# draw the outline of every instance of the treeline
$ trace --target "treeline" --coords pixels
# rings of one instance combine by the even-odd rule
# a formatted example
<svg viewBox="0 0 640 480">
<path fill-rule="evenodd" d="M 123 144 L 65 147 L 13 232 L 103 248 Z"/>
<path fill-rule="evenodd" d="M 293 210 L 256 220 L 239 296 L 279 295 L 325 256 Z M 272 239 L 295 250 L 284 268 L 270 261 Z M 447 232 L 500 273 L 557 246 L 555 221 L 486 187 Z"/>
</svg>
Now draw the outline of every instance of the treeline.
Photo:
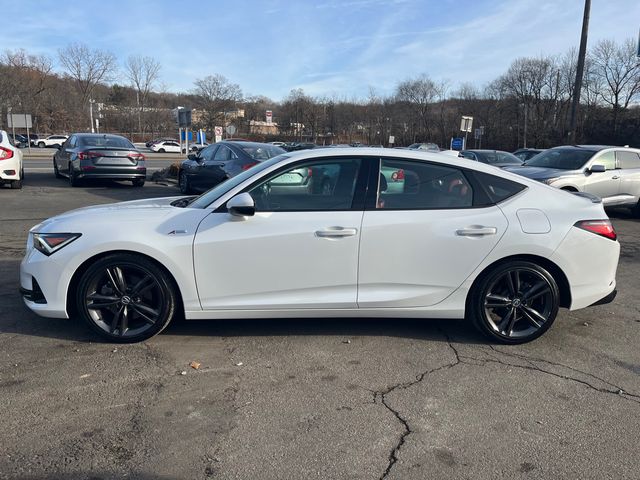
<svg viewBox="0 0 640 480">
<path fill-rule="evenodd" d="M 308 96 L 303 90 L 295 89 L 280 102 L 261 96 L 243 94 L 241 87 L 222 76 L 214 74 L 195 80 L 193 90 L 183 93 L 167 93 L 160 82 L 161 64 L 153 57 L 130 56 L 122 64 L 109 52 L 93 49 L 81 44 L 72 44 L 59 51 L 56 60 L 60 68 L 54 71 L 54 59 L 24 51 L 5 51 L 0 60 L 0 125 L 6 129 L 6 113 L 32 113 L 35 131 L 42 134 L 90 130 L 90 104 L 97 116 L 100 103 L 100 131 L 124 133 L 136 141 L 160 135 L 175 135 L 176 127 L 171 111 L 178 106 L 197 109 L 199 113 L 193 127 L 212 131 L 214 126 L 232 124 L 239 130 L 236 135 L 262 140 L 287 140 L 310 141 L 321 144 L 358 142 L 375 145 L 388 145 L 389 136 L 395 137 L 395 146 L 425 141 L 448 147 L 451 137 L 459 136 L 461 115 L 474 116 L 474 128 L 484 127 L 480 142 L 469 136 L 469 144 L 511 150 L 524 145 L 543 148 L 566 143 L 577 59 L 573 50 L 563 55 L 516 59 L 505 73 L 486 85 L 479 86 L 470 81 L 457 85 L 447 80 L 435 81 L 425 74 L 399 82 L 392 94 L 382 95 L 371 86 L 365 99 Z M 618 43 L 608 40 L 599 41 L 588 51 L 575 143 L 614 144 L 640 146 L 640 68 L 633 39 Z M 265 111 L 270 109 L 279 128 L 279 134 L 268 134 L 251 126 L 250 121 L 265 121 Z M 244 118 L 235 114 L 244 109 Z"/>
</svg>

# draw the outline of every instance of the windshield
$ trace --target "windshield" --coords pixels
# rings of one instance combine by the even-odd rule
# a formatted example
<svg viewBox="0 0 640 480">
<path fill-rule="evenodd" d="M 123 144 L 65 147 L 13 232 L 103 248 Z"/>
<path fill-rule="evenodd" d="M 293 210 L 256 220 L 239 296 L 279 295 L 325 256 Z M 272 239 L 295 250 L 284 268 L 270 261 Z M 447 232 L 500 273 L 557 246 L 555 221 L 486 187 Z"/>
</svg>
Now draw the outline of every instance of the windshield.
<svg viewBox="0 0 640 480">
<path fill-rule="evenodd" d="M 547 150 L 538 154 L 529 160 L 525 162 L 525 166 L 530 166 L 569 170 L 577 170 L 583 167 L 588 160 L 596 153 L 595 151 L 579 149 L 563 148 L 561 149 L 553 149 Z"/>
<path fill-rule="evenodd" d="M 243 182 L 260 172 L 286 158 L 289 158 L 289 155 L 279 155 L 271 158 L 266 161 L 258 163 L 252 167 L 233 177 L 217 185 L 193 200 L 188 206 L 192 208 L 206 208 L 217 199 Z"/>
<path fill-rule="evenodd" d="M 283 153 L 285 153 L 285 150 L 281 148 L 276 146 L 260 145 L 243 145 L 242 150 L 247 154 L 254 160 L 265 160 L 274 157 Z"/>
<path fill-rule="evenodd" d="M 130 149 L 135 149 L 132 143 L 126 139 L 122 137 L 116 136 L 95 136 L 84 136 L 79 138 L 79 145 L 85 147 L 87 146 L 92 147 L 123 148 Z"/>
<path fill-rule="evenodd" d="M 477 155 L 487 163 L 492 164 L 517 165 L 521 165 L 523 162 L 514 155 L 507 152 L 501 152 L 495 151 L 493 152 L 476 152 Z"/>
</svg>

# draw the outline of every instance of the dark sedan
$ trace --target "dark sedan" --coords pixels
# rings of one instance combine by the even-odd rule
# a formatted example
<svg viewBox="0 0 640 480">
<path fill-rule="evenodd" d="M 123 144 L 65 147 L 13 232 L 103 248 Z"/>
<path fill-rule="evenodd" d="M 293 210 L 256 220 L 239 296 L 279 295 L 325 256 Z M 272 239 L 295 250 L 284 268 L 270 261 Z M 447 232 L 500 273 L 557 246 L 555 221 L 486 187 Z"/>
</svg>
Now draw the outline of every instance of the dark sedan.
<svg viewBox="0 0 640 480">
<path fill-rule="evenodd" d="M 82 180 L 87 179 L 101 178 L 132 181 L 133 186 L 140 187 L 144 185 L 146 177 L 146 169 L 145 158 L 128 139 L 117 135 L 80 133 L 71 135 L 58 150 L 53 158 L 54 173 L 57 178 L 68 177 L 70 185 L 74 187 L 79 185 Z"/>
<path fill-rule="evenodd" d="M 463 150 L 459 155 L 465 158 L 487 164 L 502 168 L 508 166 L 520 166 L 523 162 L 519 158 L 508 152 L 493 150 Z"/>
<path fill-rule="evenodd" d="M 523 162 L 528 160 L 540 153 L 544 151 L 543 149 L 523 148 L 521 148 L 513 152 L 513 156 L 514 155 L 523 161 Z"/>
<path fill-rule="evenodd" d="M 208 146 L 196 154 L 189 155 L 188 159 L 182 162 L 179 172 L 178 180 L 181 192 L 186 194 L 205 191 L 249 168 L 259 162 L 284 153 L 284 149 L 270 144 L 240 141 L 223 141 Z"/>
</svg>

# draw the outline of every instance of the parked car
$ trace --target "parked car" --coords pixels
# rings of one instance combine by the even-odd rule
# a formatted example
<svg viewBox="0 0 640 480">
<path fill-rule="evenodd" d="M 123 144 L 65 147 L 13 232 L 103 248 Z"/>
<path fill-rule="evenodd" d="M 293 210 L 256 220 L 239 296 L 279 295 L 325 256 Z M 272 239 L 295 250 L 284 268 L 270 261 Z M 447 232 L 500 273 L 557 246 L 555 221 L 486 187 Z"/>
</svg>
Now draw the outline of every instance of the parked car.
<svg viewBox="0 0 640 480">
<path fill-rule="evenodd" d="M 170 140 L 172 141 L 161 141 L 153 144 L 149 147 L 151 151 L 159 153 L 182 153 L 180 145 L 177 141 Z"/>
<path fill-rule="evenodd" d="M 36 146 L 40 148 L 54 147 L 55 148 L 59 147 L 67 140 L 68 136 L 66 135 L 51 135 L 45 138 L 39 138 L 35 140 L 32 140 L 32 145 Z"/>
<path fill-rule="evenodd" d="M 286 152 L 282 148 L 269 144 L 250 142 L 222 141 L 210 145 L 196 154 L 192 154 L 185 160 L 181 164 L 178 175 L 178 181 L 181 192 L 187 194 L 198 191 L 204 191 L 236 175 L 258 163 Z"/>
<path fill-rule="evenodd" d="M 524 162 L 530 159 L 539 153 L 543 152 L 545 150 L 543 149 L 521 148 L 513 152 L 513 156 L 514 155 Z"/>
<path fill-rule="evenodd" d="M 579 145 L 577 146 L 562 146 L 549 149 L 537 155 L 519 167 L 507 168 L 510 171 L 561 189 L 577 192 L 586 192 L 600 197 L 605 207 L 629 207 L 640 217 L 640 149 L 607 146 Z"/>
<path fill-rule="evenodd" d="M 279 141 L 273 141 L 268 143 L 275 146 L 282 147 L 285 145 L 285 142 Z"/>
<path fill-rule="evenodd" d="M 438 152 L 441 150 L 440 149 L 437 144 L 433 143 L 415 143 L 408 146 L 407 149 L 414 150 L 430 151 L 434 152 Z"/>
<path fill-rule="evenodd" d="M 19 148 L 24 148 L 29 146 L 29 139 L 26 135 L 18 134 L 12 135 L 14 134 L 9 133 L 8 135 L 11 140 L 13 143 L 13 145 Z"/>
<path fill-rule="evenodd" d="M 317 145 L 313 143 L 293 142 L 285 144 L 285 145 L 281 147 L 283 148 L 287 151 L 295 151 L 302 150 L 313 149 L 317 147 Z"/>
<path fill-rule="evenodd" d="M 164 141 L 169 141 L 173 142 L 178 143 L 178 140 L 171 138 L 166 137 L 164 138 L 160 138 L 149 141 L 145 143 L 145 146 L 148 148 L 157 143 Z"/>
<path fill-rule="evenodd" d="M 20 285 L 25 304 L 37 314 L 50 317 L 83 319 L 92 330 L 111 342 L 137 342 L 161 332 L 175 316 L 190 319 L 222 318 L 399 317 L 467 319 L 493 341 L 520 343 L 536 339 L 551 327 L 561 306 L 573 310 L 611 301 L 615 295 L 620 244 L 600 201 L 588 195 L 571 194 L 481 163 L 432 153 L 362 149 L 324 149 L 281 155 L 264 160 L 196 198 L 156 198 L 91 207 L 56 216 L 30 229 L 20 275 Z M 274 189 L 268 187 L 276 179 L 294 172 L 329 167 L 335 172 L 335 187 L 325 191 Z M 388 193 L 381 170 L 385 168 L 405 171 L 405 189 Z"/>
<path fill-rule="evenodd" d="M 136 188 L 144 185 L 146 177 L 146 171 L 145 156 L 139 152 L 129 140 L 121 136 L 108 134 L 77 133 L 71 135 L 53 157 L 53 163 L 54 173 L 57 178 L 67 177 L 72 188 L 78 186 L 83 180 L 98 179 L 130 180 Z"/>
<path fill-rule="evenodd" d="M 24 175 L 23 162 L 23 156 L 21 151 L 16 147 L 6 131 L 0 129 L 0 187 L 8 183 L 12 189 L 21 189 L 23 184 Z"/>
<path fill-rule="evenodd" d="M 502 168 L 508 166 L 518 166 L 522 164 L 522 160 L 510 153 L 509 152 L 493 150 L 464 150 L 459 153 L 461 157 L 487 164 Z"/>
</svg>

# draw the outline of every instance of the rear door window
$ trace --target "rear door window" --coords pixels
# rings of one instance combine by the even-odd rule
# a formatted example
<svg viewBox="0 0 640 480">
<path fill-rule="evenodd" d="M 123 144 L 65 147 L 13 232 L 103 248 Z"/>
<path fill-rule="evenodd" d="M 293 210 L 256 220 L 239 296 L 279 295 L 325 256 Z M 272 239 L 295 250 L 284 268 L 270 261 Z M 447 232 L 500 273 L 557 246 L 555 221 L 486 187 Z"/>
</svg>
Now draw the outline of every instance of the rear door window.
<svg viewBox="0 0 640 480">
<path fill-rule="evenodd" d="M 616 155 L 618 162 L 620 168 L 625 169 L 633 169 L 640 168 L 640 156 L 638 153 L 631 151 L 616 151 Z"/>
</svg>

